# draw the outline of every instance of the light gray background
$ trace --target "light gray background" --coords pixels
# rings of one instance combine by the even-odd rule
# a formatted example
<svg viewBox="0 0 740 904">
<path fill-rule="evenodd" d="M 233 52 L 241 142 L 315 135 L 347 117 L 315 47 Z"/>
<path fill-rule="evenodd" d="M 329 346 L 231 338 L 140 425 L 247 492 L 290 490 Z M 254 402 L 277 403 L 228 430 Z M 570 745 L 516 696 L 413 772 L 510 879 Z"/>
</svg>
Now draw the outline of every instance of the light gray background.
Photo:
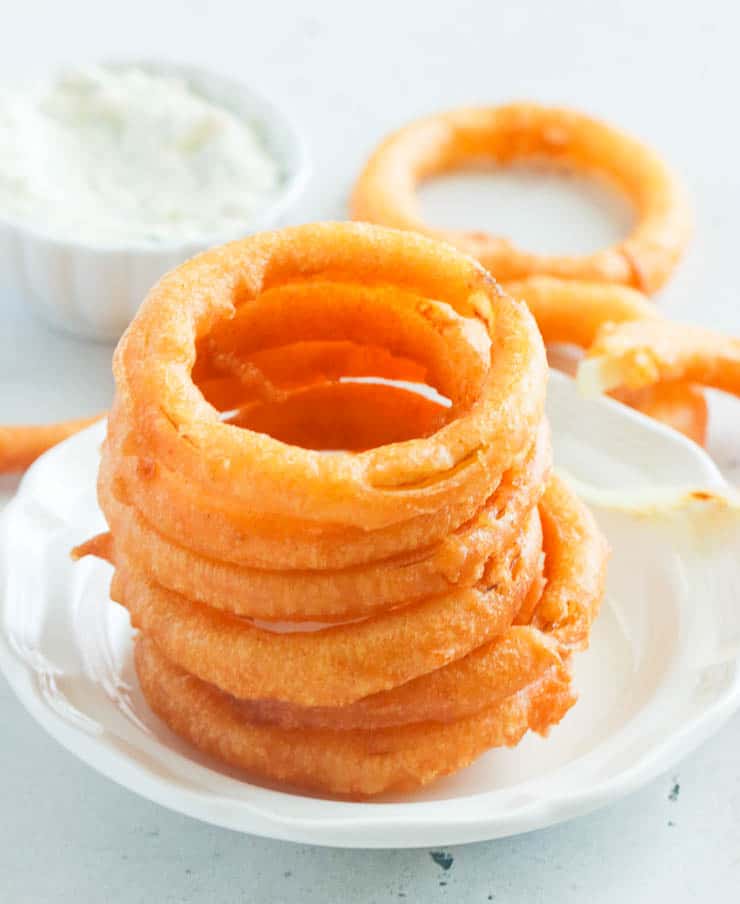
<svg viewBox="0 0 740 904">
<path fill-rule="evenodd" d="M 629 128 L 661 149 L 685 178 L 697 211 L 697 234 L 688 259 L 660 301 L 668 313 L 740 333 L 736 270 L 739 197 L 737 98 L 740 57 L 737 8 L 730 2 L 542 2 L 537 4 L 400 2 L 192 2 L 1 2 L 0 77 L 5 80 L 42 74 L 54 63 L 106 58 L 167 58 L 203 64 L 242 79 L 280 103 L 306 133 L 314 160 L 314 178 L 294 220 L 344 216 L 346 195 L 364 157 L 383 132 L 421 113 L 456 105 L 530 98 L 579 106 Z M 718 904 L 740 901 L 740 715 L 679 768 L 626 800 L 576 822 L 510 840 L 450 849 L 452 864 L 445 870 L 426 850 L 387 852 L 335 851 L 248 838 L 173 815 L 104 780 L 69 756 L 33 724 L 0 681 L 0 902 L 402 901 L 601 902 L 707 901 Z M 54 335 L 29 317 L 22 302 L 0 293 L 0 421 L 56 419 L 103 409 L 111 397 L 110 350 Z M 496 194 L 478 194 L 474 210 L 432 191 L 426 199 L 430 213 L 445 209 L 449 223 L 476 217 L 482 227 L 498 225 L 546 250 L 576 250 L 608 238 L 618 226 L 618 211 L 590 210 L 588 197 L 554 188 L 536 196 L 531 183 L 499 185 Z M 738 475 L 738 409 L 727 405 L 715 419 L 711 450 L 734 477 Z"/>
</svg>

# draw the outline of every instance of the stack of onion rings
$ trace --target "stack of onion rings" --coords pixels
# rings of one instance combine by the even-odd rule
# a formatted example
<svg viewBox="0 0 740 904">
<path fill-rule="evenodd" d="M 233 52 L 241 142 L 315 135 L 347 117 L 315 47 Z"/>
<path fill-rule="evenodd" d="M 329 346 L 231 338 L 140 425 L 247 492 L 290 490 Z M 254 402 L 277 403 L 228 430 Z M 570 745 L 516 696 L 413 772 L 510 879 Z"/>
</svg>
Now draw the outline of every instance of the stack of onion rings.
<svg viewBox="0 0 740 904">
<path fill-rule="evenodd" d="M 544 410 L 547 365 L 543 344 L 527 306 L 508 297 L 478 264 L 451 248 L 409 233 L 358 224 L 319 224 L 260 235 L 202 255 L 167 276 L 155 287 L 115 352 L 116 391 L 99 476 L 99 499 L 111 530 L 76 551 L 107 558 L 115 567 L 111 590 L 139 630 L 135 662 L 146 699 L 170 727 L 204 750 L 252 774 L 331 794 L 359 797 L 418 786 L 464 766 L 491 746 L 515 744 L 530 729 L 545 733 L 574 704 L 569 665 L 572 651 L 584 647 L 602 596 L 607 549 L 589 513 L 551 473 L 551 450 Z"/>
</svg>

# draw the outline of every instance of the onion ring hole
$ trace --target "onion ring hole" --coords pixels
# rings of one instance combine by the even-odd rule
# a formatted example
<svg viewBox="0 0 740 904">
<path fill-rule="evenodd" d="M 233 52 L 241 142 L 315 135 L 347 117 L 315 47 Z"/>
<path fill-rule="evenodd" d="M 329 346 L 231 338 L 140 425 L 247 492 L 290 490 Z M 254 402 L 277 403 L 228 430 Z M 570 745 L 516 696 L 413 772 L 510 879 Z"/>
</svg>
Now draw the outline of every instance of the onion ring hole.
<svg viewBox="0 0 740 904">
<path fill-rule="evenodd" d="M 351 314 L 342 309 L 342 286 L 309 284 L 266 291 L 254 304 L 199 339 L 192 378 L 206 400 L 220 411 L 223 422 L 270 436 L 289 445 L 324 451 L 360 451 L 431 435 L 447 423 L 466 402 L 444 359 L 444 346 L 425 330 L 422 316 L 400 308 L 382 309 L 379 303 L 387 292 L 346 286 L 346 304 Z M 320 305 L 319 317 L 303 305 L 306 298 Z M 255 307 L 260 313 L 259 323 L 253 314 Z M 414 329 L 428 342 L 419 341 Z M 437 301 L 428 304 L 446 307 Z"/>
</svg>

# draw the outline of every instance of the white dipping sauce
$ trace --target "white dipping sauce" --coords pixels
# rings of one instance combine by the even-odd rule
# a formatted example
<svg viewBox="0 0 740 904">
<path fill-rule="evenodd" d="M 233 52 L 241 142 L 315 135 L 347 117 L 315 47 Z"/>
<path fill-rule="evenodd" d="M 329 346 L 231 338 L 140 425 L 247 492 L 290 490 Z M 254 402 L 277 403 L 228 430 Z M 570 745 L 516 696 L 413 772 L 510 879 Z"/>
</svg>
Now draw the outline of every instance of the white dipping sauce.
<svg viewBox="0 0 740 904">
<path fill-rule="evenodd" d="M 77 239 L 97 245 L 205 241 L 243 234 L 277 190 L 281 179 L 280 169 L 263 144 L 257 127 L 194 92 L 185 80 L 131 69 L 91 66 L 70 71 L 51 82 L 21 90 L 0 90 L 0 215 L 63 238 Z"/>
</svg>

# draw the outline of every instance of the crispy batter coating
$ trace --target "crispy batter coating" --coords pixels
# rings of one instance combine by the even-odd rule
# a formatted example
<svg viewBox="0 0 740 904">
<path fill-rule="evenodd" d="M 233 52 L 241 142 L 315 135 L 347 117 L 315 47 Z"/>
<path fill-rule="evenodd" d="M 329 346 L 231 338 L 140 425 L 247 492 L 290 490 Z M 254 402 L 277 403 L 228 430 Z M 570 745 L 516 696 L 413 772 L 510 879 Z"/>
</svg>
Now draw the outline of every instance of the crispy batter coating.
<svg viewBox="0 0 740 904">
<path fill-rule="evenodd" d="M 247 720 L 237 700 L 170 663 L 151 640 L 142 634 L 136 641 L 136 666 L 142 690 L 151 708 L 171 729 L 208 754 L 257 777 L 278 781 L 299 788 L 355 798 L 367 797 L 390 791 L 407 791 L 426 784 L 439 777 L 462 769 L 491 747 L 516 745 L 528 729 L 544 734 L 562 718 L 575 701 L 566 667 L 560 668 L 490 708 L 449 724 L 428 722 L 375 730 L 288 729 Z"/>
<path fill-rule="evenodd" d="M 608 324 L 624 324 L 640 321 L 652 326 L 642 328 L 652 335 L 669 336 L 673 328 L 659 316 L 658 311 L 641 292 L 626 287 L 607 283 L 587 283 L 540 276 L 506 284 L 506 289 L 515 297 L 524 299 L 535 317 L 546 344 L 577 346 L 591 354 L 595 342 L 609 329 Z M 637 410 L 678 430 L 702 446 L 706 441 L 708 414 L 706 398 L 700 387 L 685 379 L 670 378 L 638 389 L 618 388 L 611 393 L 612 397 Z M 578 356 L 561 354 L 551 347 L 548 352 L 550 364 L 574 375 L 578 365 Z"/>
<path fill-rule="evenodd" d="M 318 224 L 258 235 L 197 256 L 157 284 L 116 350 L 114 368 L 125 443 L 134 457 L 154 459 L 162 468 L 188 473 L 192 487 L 217 495 L 228 494 L 231 499 L 268 516 L 309 518 L 371 531 L 439 510 L 439 506 L 470 501 L 476 476 L 479 506 L 487 496 L 491 481 L 500 478 L 512 457 L 521 452 L 542 416 L 546 383 L 546 361 L 534 321 L 524 305 L 513 303 L 475 262 L 444 246 L 418 236 L 356 224 Z M 313 275 L 326 279 L 329 272 L 345 282 L 349 275 L 373 285 L 393 283 L 445 302 L 445 327 L 455 338 L 461 335 L 460 317 L 466 319 L 466 356 L 458 355 L 459 370 L 465 384 L 470 376 L 470 361 L 480 362 L 479 331 L 472 326 L 490 327 L 490 350 L 485 379 L 478 395 L 469 407 L 431 436 L 367 450 L 359 454 L 339 453 L 330 457 L 221 422 L 217 411 L 205 401 L 191 378 L 196 342 L 220 321 L 230 319 L 262 292 L 284 282 L 309 281 Z M 148 494 L 137 503 L 146 512 Z M 123 483 L 136 483 L 124 473 Z"/>
<path fill-rule="evenodd" d="M 539 514 L 535 508 L 521 539 L 497 560 L 490 560 L 481 584 L 416 601 L 363 620 L 336 625 L 320 630 L 274 631 L 174 593 L 154 584 L 147 575 L 117 562 L 110 596 L 129 610 L 133 625 L 155 640 L 159 648 L 175 663 L 237 697 L 278 699 L 308 706 L 339 706 L 409 681 L 458 659 L 510 627 L 539 568 L 542 544 Z"/>
<path fill-rule="evenodd" d="M 740 338 L 727 336 L 706 328 L 690 324 L 665 321 L 641 321 L 617 325 L 604 324 L 579 371 L 579 380 L 585 390 L 605 391 L 620 388 L 637 390 L 667 381 L 686 381 L 740 396 Z"/>
<path fill-rule="evenodd" d="M 190 598 L 238 615 L 267 620 L 339 621 L 364 616 L 418 598 L 476 584 L 482 579 L 487 560 L 500 555 L 516 540 L 528 516 L 544 491 L 551 464 L 549 435 L 544 424 L 523 468 L 508 474 L 475 516 L 438 542 L 374 562 L 341 569 L 256 569 L 208 558 L 163 538 L 133 507 L 122 504 L 102 485 L 101 494 L 120 559 L 149 574 L 158 584 Z"/>
<path fill-rule="evenodd" d="M 665 283 L 683 253 L 691 232 L 691 219 L 685 195 L 675 176 L 656 153 L 623 131 L 573 110 L 530 103 L 517 103 L 491 108 L 463 108 L 427 117 L 407 125 L 385 139 L 373 153 L 355 185 L 351 203 L 352 216 L 356 219 L 419 232 L 449 242 L 479 260 L 498 280 L 507 281 L 538 274 L 596 282 L 608 282 L 634 287 L 651 295 Z M 518 160 L 542 161 L 609 181 L 631 201 L 637 221 L 627 238 L 596 253 L 573 256 L 540 255 L 517 249 L 509 240 L 480 231 L 463 231 L 435 228 L 422 219 L 416 192 L 419 183 L 437 174 L 480 165 L 504 166 Z"/>
</svg>

